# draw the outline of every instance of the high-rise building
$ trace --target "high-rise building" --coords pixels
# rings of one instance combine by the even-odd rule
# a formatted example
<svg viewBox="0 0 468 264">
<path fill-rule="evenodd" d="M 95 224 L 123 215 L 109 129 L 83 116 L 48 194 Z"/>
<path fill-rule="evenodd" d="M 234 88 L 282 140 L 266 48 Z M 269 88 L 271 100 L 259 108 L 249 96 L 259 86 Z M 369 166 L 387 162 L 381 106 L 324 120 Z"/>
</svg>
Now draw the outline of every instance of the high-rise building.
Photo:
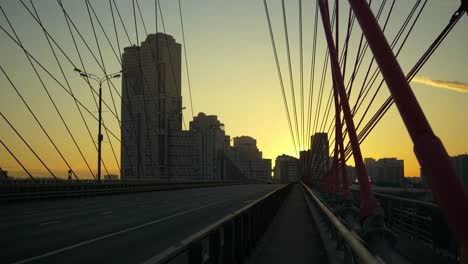
<svg viewBox="0 0 468 264">
<path fill-rule="evenodd" d="M 277 157 L 275 161 L 274 174 L 273 179 L 275 183 L 284 183 L 296 182 L 300 180 L 299 167 L 299 161 L 297 158 L 283 154 Z"/>
<path fill-rule="evenodd" d="M 348 178 L 348 182 L 350 185 L 356 182 L 357 180 L 357 173 L 356 168 L 352 166 L 346 165 L 346 170 Z"/>
<path fill-rule="evenodd" d="M 372 158 L 364 158 L 364 162 L 367 172 L 368 176 L 370 179 L 370 181 L 374 182 L 377 177 L 378 173 L 378 170 L 376 164 L 376 160 Z"/>
<path fill-rule="evenodd" d="M 169 178 L 169 138 L 171 134 L 181 130 L 182 121 L 181 114 L 182 108 L 181 85 L 181 45 L 175 41 L 173 37 L 160 33 L 148 35 L 145 41 L 138 46 L 125 47 L 122 59 L 123 72 L 122 85 L 122 101 L 121 106 L 122 117 L 121 136 L 122 140 L 121 155 L 121 173 L 122 179 Z"/>
<path fill-rule="evenodd" d="M 218 120 L 216 115 L 207 115 L 204 113 L 199 113 L 190 123 L 190 131 L 193 135 L 197 143 L 197 150 L 200 156 L 198 160 L 200 162 L 197 167 L 199 168 L 200 180 L 209 181 L 213 181 L 222 180 L 223 172 L 223 165 L 224 151 L 229 145 L 226 146 L 226 137 L 223 124 Z"/>
<path fill-rule="evenodd" d="M 316 179 L 320 179 L 325 176 L 329 169 L 329 144 L 328 137 L 327 133 L 315 133 L 311 138 L 311 144 L 310 148 L 311 148 L 310 154 L 311 164 L 311 169 L 312 177 Z"/>
<path fill-rule="evenodd" d="M 402 186 L 404 181 L 404 160 L 399 160 L 395 158 L 381 158 L 373 164 L 374 168 L 369 169 L 375 169 L 376 171 L 375 179 L 372 180 L 378 185 L 385 186 Z"/>
<path fill-rule="evenodd" d="M 271 180 L 271 159 L 262 159 L 262 152 L 257 148 L 256 141 L 254 138 L 247 136 L 242 136 L 238 137 L 233 137 L 233 147 L 229 150 L 229 155 L 233 161 L 243 173 L 248 180 L 252 182 L 267 182 Z"/>
<path fill-rule="evenodd" d="M 246 180 L 243 173 L 233 161 L 230 157 L 230 137 L 225 135 L 224 126 L 215 115 L 207 115 L 204 113 L 199 113 L 190 124 L 190 131 L 172 131 L 169 138 L 168 179 L 187 180 L 214 181 L 242 181 Z"/>
<path fill-rule="evenodd" d="M 174 179 L 179 180 L 201 180 L 201 144 L 200 139 L 194 131 L 174 131 L 169 135 L 168 162 L 168 179 L 170 180 Z"/>
</svg>

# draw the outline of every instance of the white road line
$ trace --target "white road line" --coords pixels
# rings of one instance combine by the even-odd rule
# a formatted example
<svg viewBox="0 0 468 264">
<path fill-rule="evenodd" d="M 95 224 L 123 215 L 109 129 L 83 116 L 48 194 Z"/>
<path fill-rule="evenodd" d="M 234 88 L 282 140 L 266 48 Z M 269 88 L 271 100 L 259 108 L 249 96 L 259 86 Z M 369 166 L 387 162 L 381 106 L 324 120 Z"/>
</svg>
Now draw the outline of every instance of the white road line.
<svg viewBox="0 0 468 264">
<path fill-rule="evenodd" d="M 44 226 L 54 224 L 60 223 L 60 221 L 51 221 L 49 222 L 45 222 L 38 225 L 40 226 Z"/>
<path fill-rule="evenodd" d="M 110 214 L 113 212 L 111 211 L 107 211 L 102 213 L 101 214 L 101 215 L 105 215 Z"/>
<path fill-rule="evenodd" d="M 26 263 L 40 259 L 49 256 L 53 255 L 69 250 L 85 245 L 101 240 L 108 238 L 131 231 L 138 229 L 170 219 L 182 215 L 192 212 L 200 210 L 207 207 L 222 203 L 228 201 L 228 199 L 224 199 L 226 200 L 219 201 L 185 211 L 181 212 L 165 217 L 155 220 L 126 229 L 112 233 L 98 237 L 88 240 L 72 245 L 55 250 L 51 251 L 47 253 L 19 261 L 13 263 L 18 264 Z"/>
</svg>

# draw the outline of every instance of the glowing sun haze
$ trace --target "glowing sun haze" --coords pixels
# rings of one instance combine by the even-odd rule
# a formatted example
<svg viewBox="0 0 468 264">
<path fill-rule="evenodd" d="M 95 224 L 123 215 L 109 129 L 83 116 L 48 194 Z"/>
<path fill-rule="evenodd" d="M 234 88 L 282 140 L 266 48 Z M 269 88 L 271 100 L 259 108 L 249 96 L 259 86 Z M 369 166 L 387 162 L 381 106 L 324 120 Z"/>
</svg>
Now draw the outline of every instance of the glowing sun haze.
<svg viewBox="0 0 468 264">
<path fill-rule="evenodd" d="M 282 154 L 297 155 L 292 145 L 262 1 L 240 0 L 212 0 L 186 1 L 182 1 L 188 60 L 195 116 L 198 112 L 217 115 L 231 137 L 245 135 L 255 137 L 264 157 L 273 159 Z M 88 72 L 103 73 L 97 63 L 100 59 L 93 31 L 84 1 L 62 0 L 64 7 L 76 25 L 71 25 L 77 47 L 72 40 L 63 12 L 55 0 L 33 1 L 43 25 L 68 57 L 67 59 L 53 43 L 68 83 L 63 76 L 41 28 L 25 7 L 18 1 L 4 1 L 0 4 L 25 47 L 56 79 L 52 78 L 34 62 L 44 82 L 69 125 L 92 168 L 96 167 L 96 151 L 77 110 L 73 98 L 66 92 L 69 84 L 76 97 L 96 115 L 96 106 L 88 87 L 73 69 L 69 59 L 76 65 L 81 65 L 77 48 Z M 412 82 L 411 86 L 436 134 L 441 138 L 451 156 L 468 152 L 468 80 L 466 59 L 468 55 L 468 19 L 464 16 Z M 0 65 L 23 96 L 77 173 L 90 178 L 87 168 L 59 118 L 24 53 L 4 31 L 0 30 Z M 121 69 L 118 59 L 123 48 L 141 42 L 146 38 L 144 26 L 149 34 L 156 32 L 154 1 L 139 0 L 144 24 L 137 14 L 137 34 L 135 27 L 131 1 L 116 1 L 125 28 L 116 16 L 116 27 L 119 40 L 117 44 L 108 1 L 90 1 L 117 55 L 111 48 L 94 15 L 92 16 L 107 72 L 115 72 Z M 66 176 L 66 166 L 24 105 L 5 75 L 0 71 L 0 110 L 47 163 L 59 175 Z M 419 176 L 419 166 L 412 150 L 412 143 L 394 105 L 362 145 L 363 156 L 372 158 L 395 157 L 405 160 L 405 176 Z M 429 1 L 398 58 L 404 72 L 408 72 L 445 26 L 459 5 L 459 1 Z M 297 1 L 286 1 L 293 76 L 298 114 L 300 119 L 300 85 L 298 11 Z M 303 7 L 304 87 L 305 115 L 307 118 L 315 5 L 315 1 L 304 1 Z M 293 116 L 280 0 L 268 0 L 269 6 L 290 113 Z M 40 163 L 4 121 L 0 119 L 0 138 L 30 170 L 40 176 L 48 174 Z M 160 0 L 165 30 L 181 44 L 182 38 L 177 1 Z M 312 105 L 312 123 L 315 117 L 326 46 L 322 26 L 319 22 L 318 30 L 314 90 Z M 108 105 L 103 115 L 106 126 L 119 138 L 121 127 L 112 112 L 120 112 L 120 97 L 105 85 L 103 99 Z M 385 32 L 388 39 L 393 39 L 416 1 L 397 1 Z M 110 172 L 119 174 L 120 142 L 112 136 L 104 134 L 103 159 Z M 0 145 L 0 167 L 15 176 L 25 174 L 4 147 Z M 361 32 L 356 22 L 350 42 L 346 77 L 348 81 L 354 63 Z M 185 67 L 183 67 L 182 90 L 185 124 L 192 120 Z M 350 100 L 353 106 L 371 58 L 368 50 L 356 80 Z M 349 4 L 340 0 L 340 50 L 345 38 Z M 390 94 L 384 84 L 364 121 L 368 120 Z M 329 67 L 319 118 L 319 124 L 322 119 L 331 86 Z M 88 113 L 84 113 L 94 140 L 97 130 L 97 122 Z M 9 34 L 14 35 L 4 15 L 0 13 L 0 24 Z M 370 94 L 354 118 L 358 122 L 372 94 Z M 158 32 L 164 32 L 161 17 L 158 13 Z M 388 14 L 390 3 L 384 7 L 381 23 Z M 113 80 L 115 86 L 120 93 L 120 80 Z M 373 3 L 372 8 L 377 13 L 378 3 Z M 25 1 L 27 7 L 31 9 L 29 2 Z M 329 118 L 335 115 L 332 109 Z M 374 61 L 371 73 L 376 66 Z"/>
</svg>

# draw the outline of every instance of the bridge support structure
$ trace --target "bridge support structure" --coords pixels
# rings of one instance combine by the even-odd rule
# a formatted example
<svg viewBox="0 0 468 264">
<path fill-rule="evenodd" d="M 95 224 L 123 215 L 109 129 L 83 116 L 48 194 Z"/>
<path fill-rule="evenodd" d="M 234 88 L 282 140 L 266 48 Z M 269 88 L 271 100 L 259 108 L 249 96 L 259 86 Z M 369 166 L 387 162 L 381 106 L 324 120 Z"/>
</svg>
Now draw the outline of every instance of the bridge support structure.
<svg viewBox="0 0 468 264">
<path fill-rule="evenodd" d="M 359 214 L 362 225 L 363 236 L 366 240 L 374 253 L 380 256 L 387 263 L 391 263 L 391 257 L 389 248 L 393 246 L 394 238 L 392 234 L 385 227 L 383 212 L 379 204 L 373 195 L 368 178 L 367 172 L 364 164 L 356 131 L 347 96 L 339 63 L 337 50 L 334 43 L 332 33 L 329 14 L 328 1 L 324 0 L 318 0 L 318 4 L 320 11 L 326 39 L 330 55 L 330 59 L 332 74 L 334 82 L 334 88 L 339 97 L 344 116 L 356 167 L 360 186 L 361 204 Z"/>
<path fill-rule="evenodd" d="M 423 170 L 427 173 L 427 177 L 435 196 L 455 239 L 459 242 L 462 263 L 468 263 L 468 195 L 464 189 L 451 163 L 447 152 L 441 141 L 434 133 L 422 110 L 402 70 L 368 4 L 363 0 L 348 0 L 352 8 L 371 49 L 396 105 L 413 142 L 416 156 Z M 467 0 L 462 0 L 460 8 L 454 16 L 463 14 L 468 7 Z"/>
</svg>

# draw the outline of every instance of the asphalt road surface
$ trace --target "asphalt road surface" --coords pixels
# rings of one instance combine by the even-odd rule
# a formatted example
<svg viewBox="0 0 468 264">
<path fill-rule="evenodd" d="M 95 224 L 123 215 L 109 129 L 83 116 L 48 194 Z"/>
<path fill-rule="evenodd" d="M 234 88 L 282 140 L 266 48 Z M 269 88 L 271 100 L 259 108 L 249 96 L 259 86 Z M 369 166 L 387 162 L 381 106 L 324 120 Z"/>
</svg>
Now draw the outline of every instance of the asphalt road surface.
<svg viewBox="0 0 468 264">
<path fill-rule="evenodd" d="M 128 194 L 76 199 L 57 200 L 0 205 L 0 263 L 140 263 L 226 215 L 243 207 L 280 186 L 276 185 L 238 185 L 228 186 Z"/>
</svg>

